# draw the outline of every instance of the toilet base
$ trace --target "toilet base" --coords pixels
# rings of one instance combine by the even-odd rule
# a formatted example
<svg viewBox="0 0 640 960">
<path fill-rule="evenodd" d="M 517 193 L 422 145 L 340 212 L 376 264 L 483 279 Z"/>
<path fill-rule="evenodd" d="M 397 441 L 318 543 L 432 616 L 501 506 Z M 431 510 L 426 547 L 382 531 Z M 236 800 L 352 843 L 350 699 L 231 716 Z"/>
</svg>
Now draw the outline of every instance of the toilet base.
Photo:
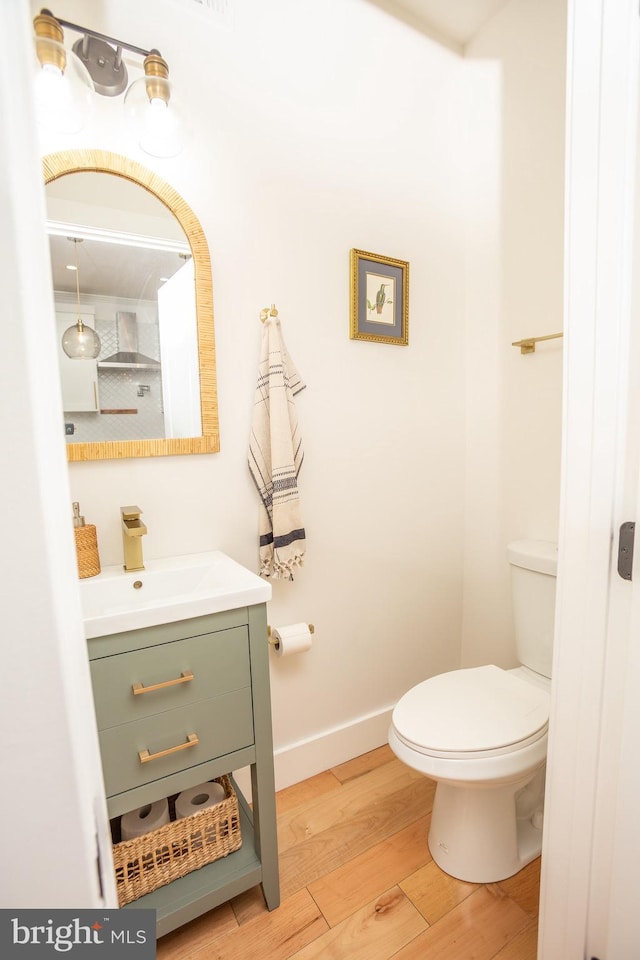
<svg viewBox="0 0 640 960">
<path fill-rule="evenodd" d="M 532 777 L 531 773 L 519 781 L 494 785 L 487 783 L 475 785 L 461 784 L 438 781 L 427 843 L 433 859 L 440 868 L 455 878 L 468 882 L 487 883 L 502 880 L 515 874 L 540 854 L 542 843 L 542 813 L 544 790 L 544 767 Z"/>
</svg>

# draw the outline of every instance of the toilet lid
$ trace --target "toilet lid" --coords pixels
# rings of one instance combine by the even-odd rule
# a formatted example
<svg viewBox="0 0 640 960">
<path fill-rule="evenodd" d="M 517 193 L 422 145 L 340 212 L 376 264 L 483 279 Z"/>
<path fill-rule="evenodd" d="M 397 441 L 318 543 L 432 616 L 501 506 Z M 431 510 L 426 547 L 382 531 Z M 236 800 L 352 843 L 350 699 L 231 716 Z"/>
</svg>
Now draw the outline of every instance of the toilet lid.
<svg viewBox="0 0 640 960">
<path fill-rule="evenodd" d="M 393 713 L 393 726 L 400 739 L 417 751 L 436 756 L 474 755 L 519 748 L 540 738 L 546 732 L 549 714 L 549 693 L 544 689 L 534 685 L 494 665 L 459 670 L 439 675 L 422 682 L 406 693 L 397 704 Z"/>
</svg>

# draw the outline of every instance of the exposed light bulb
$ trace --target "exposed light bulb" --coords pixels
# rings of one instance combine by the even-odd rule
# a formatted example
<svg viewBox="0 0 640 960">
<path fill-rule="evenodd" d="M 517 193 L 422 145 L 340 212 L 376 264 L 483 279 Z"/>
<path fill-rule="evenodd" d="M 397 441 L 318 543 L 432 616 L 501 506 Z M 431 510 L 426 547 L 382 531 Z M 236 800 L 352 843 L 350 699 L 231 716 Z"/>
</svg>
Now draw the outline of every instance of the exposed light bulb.
<svg viewBox="0 0 640 960">
<path fill-rule="evenodd" d="M 40 125 L 62 133 L 77 133 L 83 128 L 93 108 L 93 84 L 87 71 L 76 55 L 66 50 L 62 44 L 52 39 L 40 38 L 37 42 L 37 52 L 38 60 L 34 78 L 34 95 L 37 121 Z"/>
<path fill-rule="evenodd" d="M 164 158 L 176 156 L 183 147 L 183 127 L 179 107 L 176 103 L 171 85 L 168 79 L 168 66 L 157 51 L 152 51 L 145 59 L 145 76 L 138 79 L 130 86 L 125 97 L 125 109 L 131 133 L 142 150 L 153 156 Z"/>
<path fill-rule="evenodd" d="M 51 63 L 46 63 L 42 65 L 40 73 L 41 82 L 47 85 L 54 84 L 60 80 L 58 79 L 64 76 L 63 70 L 55 64 Z"/>
</svg>

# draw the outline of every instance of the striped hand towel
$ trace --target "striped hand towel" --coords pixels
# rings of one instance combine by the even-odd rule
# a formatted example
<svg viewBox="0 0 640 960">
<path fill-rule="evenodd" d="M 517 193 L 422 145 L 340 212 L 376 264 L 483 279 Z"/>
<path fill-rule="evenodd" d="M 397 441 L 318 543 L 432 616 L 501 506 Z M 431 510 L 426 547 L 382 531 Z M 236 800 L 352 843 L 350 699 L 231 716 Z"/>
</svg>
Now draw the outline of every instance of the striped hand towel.
<svg viewBox="0 0 640 960">
<path fill-rule="evenodd" d="M 277 579 L 293 579 L 293 571 L 302 564 L 305 550 L 305 531 L 302 523 L 298 487 L 298 475 L 304 457 L 293 396 L 306 387 L 289 356 L 281 334 L 280 322 L 277 317 L 269 317 L 265 322 L 260 357 L 248 458 L 249 466 L 261 499 L 259 527 L 260 543 L 260 575 Z"/>
</svg>

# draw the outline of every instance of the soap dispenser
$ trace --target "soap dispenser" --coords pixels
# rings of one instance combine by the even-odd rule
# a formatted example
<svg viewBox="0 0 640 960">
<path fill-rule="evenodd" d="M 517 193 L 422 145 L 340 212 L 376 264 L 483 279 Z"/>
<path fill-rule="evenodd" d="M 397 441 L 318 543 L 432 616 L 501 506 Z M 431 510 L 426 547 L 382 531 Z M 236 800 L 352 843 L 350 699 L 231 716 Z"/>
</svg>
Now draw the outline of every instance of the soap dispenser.
<svg viewBox="0 0 640 960">
<path fill-rule="evenodd" d="M 97 539 L 97 533 L 95 525 L 85 523 L 85 517 L 80 515 L 80 507 L 79 502 L 73 502 L 73 523 L 76 547 L 78 570 L 78 574 L 80 579 L 96 576 L 101 572 Z"/>
</svg>

